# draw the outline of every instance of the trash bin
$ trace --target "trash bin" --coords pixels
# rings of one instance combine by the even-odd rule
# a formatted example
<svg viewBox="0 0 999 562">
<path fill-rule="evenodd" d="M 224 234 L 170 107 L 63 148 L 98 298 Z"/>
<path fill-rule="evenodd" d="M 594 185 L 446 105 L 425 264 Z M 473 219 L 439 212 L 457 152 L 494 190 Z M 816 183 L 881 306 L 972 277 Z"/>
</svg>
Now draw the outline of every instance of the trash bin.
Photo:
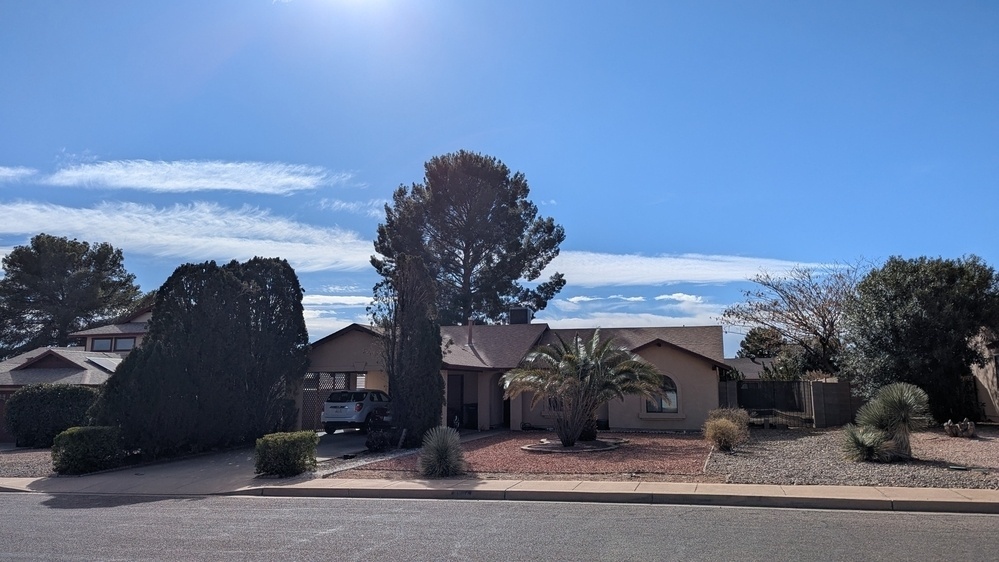
<svg viewBox="0 0 999 562">
<path fill-rule="evenodd" d="M 464 404 L 463 409 L 463 419 L 464 423 L 463 427 L 467 429 L 478 429 L 478 403 L 473 403 L 471 404 Z"/>
</svg>

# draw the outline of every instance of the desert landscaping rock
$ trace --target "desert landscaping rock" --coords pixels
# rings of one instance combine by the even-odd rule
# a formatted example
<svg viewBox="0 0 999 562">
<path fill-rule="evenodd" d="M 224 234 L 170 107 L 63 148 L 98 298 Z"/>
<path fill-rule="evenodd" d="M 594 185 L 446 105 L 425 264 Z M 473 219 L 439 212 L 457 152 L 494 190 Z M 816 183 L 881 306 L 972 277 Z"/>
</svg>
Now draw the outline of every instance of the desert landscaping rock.
<svg viewBox="0 0 999 562">
<path fill-rule="evenodd" d="M 617 437 L 629 440 L 616 450 L 588 455 L 541 455 L 520 450 L 520 446 L 553 437 L 553 433 L 503 433 L 466 443 L 463 447 L 469 467 L 468 477 L 487 479 L 690 482 L 795 485 L 837 485 L 991 489 L 999 489 L 999 427 L 979 425 L 976 439 L 948 437 L 941 429 L 916 434 L 911 442 L 917 461 L 891 464 L 855 463 L 844 460 L 840 446 L 843 430 L 771 429 L 752 430 L 750 442 L 730 454 L 712 451 L 699 434 L 601 433 L 601 439 Z M 351 460 L 337 459 L 321 464 L 314 477 L 410 479 L 418 477 L 416 451 L 397 451 L 375 455 L 362 454 Z M 50 450 L 39 449 L 0 450 L 0 477 L 53 477 Z"/>
</svg>

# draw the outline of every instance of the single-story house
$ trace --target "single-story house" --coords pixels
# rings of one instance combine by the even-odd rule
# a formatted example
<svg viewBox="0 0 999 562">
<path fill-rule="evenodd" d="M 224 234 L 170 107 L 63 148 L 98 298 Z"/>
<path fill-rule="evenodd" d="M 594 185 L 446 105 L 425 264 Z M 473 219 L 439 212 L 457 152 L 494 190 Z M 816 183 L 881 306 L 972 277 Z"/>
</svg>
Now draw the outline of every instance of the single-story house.
<svg viewBox="0 0 999 562">
<path fill-rule="evenodd" d="M 538 346 L 571 339 L 577 334 L 584 338 L 592 337 L 593 329 L 553 329 L 546 324 L 526 322 L 502 325 L 445 326 L 441 327 L 443 355 L 442 375 L 446 390 L 443 417 L 451 425 L 456 418 L 465 427 L 483 430 L 502 426 L 517 430 L 530 426 L 551 427 L 551 414 L 545 403 L 530 409 L 531 397 L 524 395 L 512 400 L 504 399 L 500 379 L 505 372 L 516 367 L 529 351 Z M 695 430 L 701 428 L 710 410 L 718 407 L 719 373 L 729 368 L 724 361 L 721 326 L 696 327 L 602 328 L 601 337 L 610 337 L 657 367 L 666 377 L 666 400 L 649 400 L 636 396 L 610 402 L 598 412 L 598 419 L 612 429 Z M 330 390 L 364 388 L 390 391 L 381 351 L 380 334 L 374 327 L 352 324 L 313 343 L 303 399 L 303 428 L 317 428 L 322 402 Z"/>
</svg>

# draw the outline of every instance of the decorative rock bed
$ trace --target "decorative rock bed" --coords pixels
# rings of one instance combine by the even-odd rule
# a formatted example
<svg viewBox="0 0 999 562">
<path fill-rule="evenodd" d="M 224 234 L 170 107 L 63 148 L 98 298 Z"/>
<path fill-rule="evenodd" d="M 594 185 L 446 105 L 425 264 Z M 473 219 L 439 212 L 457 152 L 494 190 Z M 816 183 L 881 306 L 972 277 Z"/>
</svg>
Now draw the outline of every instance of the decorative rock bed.
<svg viewBox="0 0 999 562">
<path fill-rule="evenodd" d="M 565 447 L 558 439 L 542 439 L 537 443 L 522 446 L 521 449 L 527 451 L 537 453 L 560 454 L 577 454 L 609 451 L 617 449 L 629 440 L 621 438 L 605 437 L 594 441 L 577 441 L 572 447 Z"/>
</svg>

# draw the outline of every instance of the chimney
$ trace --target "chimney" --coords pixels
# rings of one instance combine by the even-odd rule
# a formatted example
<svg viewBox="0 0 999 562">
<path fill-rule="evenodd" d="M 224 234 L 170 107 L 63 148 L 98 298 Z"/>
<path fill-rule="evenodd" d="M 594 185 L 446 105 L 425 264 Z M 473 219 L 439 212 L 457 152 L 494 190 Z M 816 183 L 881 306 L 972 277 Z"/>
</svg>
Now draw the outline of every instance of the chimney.
<svg viewBox="0 0 999 562">
<path fill-rule="evenodd" d="M 474 322 L 472 317 L 468 317 L 467 329 L 467 345 L 472 347 L 473 343 L 473 328 Z"/>
<path fill-rule="evenodd" d="M 510 308 L 509 315 L 509 324 L 529 324 L 533 316 L 533 313 L 530 308 L 526 307 Z"/>
</svg>

